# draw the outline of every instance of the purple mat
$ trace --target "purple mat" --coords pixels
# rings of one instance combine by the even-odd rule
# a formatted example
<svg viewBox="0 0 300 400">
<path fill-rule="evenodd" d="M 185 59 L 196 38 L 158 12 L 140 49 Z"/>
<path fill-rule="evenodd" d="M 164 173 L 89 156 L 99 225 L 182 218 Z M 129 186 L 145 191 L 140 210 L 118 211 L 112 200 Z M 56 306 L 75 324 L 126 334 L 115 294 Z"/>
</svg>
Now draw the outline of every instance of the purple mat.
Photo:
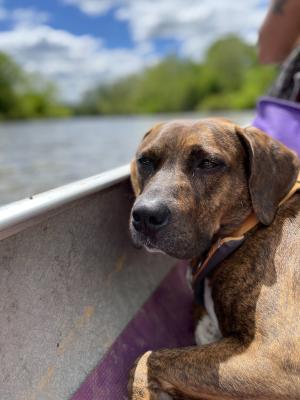
<svg viewBox="0 0 300 400">
<path fill-rule="evenodd" d="M 181 347 L 195 344 L 192 320 L 192 291 L 188 286 L 185 278 L 187 265 L 183 263 L 178 263 L 167 276 L 130 322 L 114 343 L 108 352 L 70 400 L 127 400 L 127 385 L 129 372 L 136 358 L 148 350 L 153 350 L 163 348 Z"/>
<path fill-rule="evenodd" d="M 300 104 L 280 99 L 268 97 L 262 97 L 257 104 L 257 114 L 253 122 L 253 125 L 263 130 L 271 136 L 285 144 L 287 146 L 294 150 L 300 155 Z"/>
</svg>

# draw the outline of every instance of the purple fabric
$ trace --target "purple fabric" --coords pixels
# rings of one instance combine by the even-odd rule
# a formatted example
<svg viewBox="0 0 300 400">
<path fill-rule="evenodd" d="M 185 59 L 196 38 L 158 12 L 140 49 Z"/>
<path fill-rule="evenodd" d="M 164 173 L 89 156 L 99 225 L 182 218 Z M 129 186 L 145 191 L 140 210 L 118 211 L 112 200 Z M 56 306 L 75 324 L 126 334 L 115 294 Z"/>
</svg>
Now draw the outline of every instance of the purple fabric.
<svg viewBox="0 0 300 400">
<path fill-rule="evenodd" d="M 182 347 L 194 344 L 194 335 L 192 323 L 192 291 L 188 286 L 185 278 L 187 265 L 183 263 L 178 263 L 167 276 L 149 299 L 130 322 L 98 365 L 91 373 L 70 400 L 127 400 L 127 385 L 129 372 L 136 358 L 148 350 L 153 350 L 163 348 Z"/>
<path fill-rule="evenodd" d="M 300 104 L 275 98 L 267 97 L 262 97 L 257 104 L 257 114 L 253 122 L 253 125 L 263 130 L 274 138 L 280 141 L 290 148 L 296 151 L 300 157 Z"/>
</svg>

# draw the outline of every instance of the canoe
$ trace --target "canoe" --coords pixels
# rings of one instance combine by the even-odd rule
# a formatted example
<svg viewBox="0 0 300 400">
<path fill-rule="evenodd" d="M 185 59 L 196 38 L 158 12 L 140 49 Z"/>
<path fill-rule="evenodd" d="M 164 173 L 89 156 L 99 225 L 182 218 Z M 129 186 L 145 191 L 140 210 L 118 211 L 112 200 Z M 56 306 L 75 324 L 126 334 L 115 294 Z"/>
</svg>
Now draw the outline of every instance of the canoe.
<svg viewBox="0 0 300 400">
<path fill-rule="evenodd" d="M 153 255 L 133 247 L 128 232 L 129 213 L 134 199 L 129 180 L 129 166 L 125 166 L 47 192 L 0 208 L 0 358 L 0 400 L 45 400 L 110 400 L 127 399 L 126 388 L 130 369 L 135 359 L 146 351 L 160 348 L 194 345 L 192 318 L 192 293 L 186 282 L 186 264 L 162 255 Z M 299 107 L 285 101 L 263 98 L 259 103 L 254 124 L 300 153 L 300 128 Z"/>
<path fill-rule="evenodd" d="M 124 166 L 0 208 L 0 256 L 1 260 L 0 297 L 0 396 L 0 400 L 24 399 L 29 400 L 64 399 L 82 400 L 103 399 L 126 399 L 126 388 L 129 370 L 137 356 L 147 350 L 164 347 L 182 346 L 193 343 L 193 330 L 191 324 L 191 309 L 192 295 L 185 281 L 185 266 L 166 256 L 149 254 L 143 250 L 135 249 L 131 243 L 128 230 L 129 212 L 134 199 L 129 180 L 129 166 Z"/>
</svg>

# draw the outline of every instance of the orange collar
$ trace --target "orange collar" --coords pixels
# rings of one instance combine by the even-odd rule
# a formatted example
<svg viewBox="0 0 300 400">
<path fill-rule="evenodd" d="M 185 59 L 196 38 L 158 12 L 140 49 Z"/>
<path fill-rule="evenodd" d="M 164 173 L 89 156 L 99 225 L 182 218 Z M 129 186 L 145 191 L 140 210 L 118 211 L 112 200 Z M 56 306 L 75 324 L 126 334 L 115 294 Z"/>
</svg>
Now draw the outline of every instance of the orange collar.
<svg viewBox="0 0 300 400">
<path fill-rule="evenodd" d="M 234 231 L 230 237 L 226 237 L 222 239 L 218 239 L 211 247 L 204 261 L 199 263 L 197 259 L 193 259 L 191 263 L 192 269 L 192 284 L 196 299 L 201 301 L 199 302 L 203 304 L 203 282 L 204 278 L 211 274 L 214 269 L 225 259 L 237 249 L 246 239 L 246 234 L 258 225 L 259 221 L 254 212 L 248 216 L 244 222 L 238 229 Z M 283 198 L 279 204 L 280 206 L 293 196 L 296 192 L 300 190 L 300 172 L 296 181 L 289 193 Z"/>
</svg>

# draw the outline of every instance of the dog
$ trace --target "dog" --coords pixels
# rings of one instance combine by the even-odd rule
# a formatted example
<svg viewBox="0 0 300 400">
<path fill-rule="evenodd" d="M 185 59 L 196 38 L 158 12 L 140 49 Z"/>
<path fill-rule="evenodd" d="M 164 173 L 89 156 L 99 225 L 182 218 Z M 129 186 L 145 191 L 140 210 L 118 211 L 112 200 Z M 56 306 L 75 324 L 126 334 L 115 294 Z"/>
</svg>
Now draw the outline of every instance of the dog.
<svg viewBox="0 0 300 400">
<path fill-rule="evenodd" d="M 204 261 L 213 244 L 237 231 L 250 216 L 254 215 L 257 221 L 246 234 L 243 243 L 219 264 L 205 280 L 204 291 L 204 311 L 197 330 L 200 335 L 208 328 L 214 327 L 215 331 L 198 340 L 199 346 L 177 349 L 166 349 L 145 353 L 133 367 L 129 384 L 129 397 L 138 399 L 300 399 L 300 193 L 296 192 L 281 205 L 282 200 L 296 183 L 300 168 L 300 162 L 296 154 L 255 127 L 243 128 L 225 119 L 213 118 L 196 121 L 177 121 L 158 124 L 146 133 L 137 151 L 136 158 L 131 165 L 131 180 L 136 197 L 130 217 L 130 231 L 134 243 L 151 251 L 159 251 L 179 259 Z M 142 376 L 137 377 L 137 367 L 142 364 Z M 134 383 L 136 377 L 139 382 L 137 388 Z"/>
</svg>

